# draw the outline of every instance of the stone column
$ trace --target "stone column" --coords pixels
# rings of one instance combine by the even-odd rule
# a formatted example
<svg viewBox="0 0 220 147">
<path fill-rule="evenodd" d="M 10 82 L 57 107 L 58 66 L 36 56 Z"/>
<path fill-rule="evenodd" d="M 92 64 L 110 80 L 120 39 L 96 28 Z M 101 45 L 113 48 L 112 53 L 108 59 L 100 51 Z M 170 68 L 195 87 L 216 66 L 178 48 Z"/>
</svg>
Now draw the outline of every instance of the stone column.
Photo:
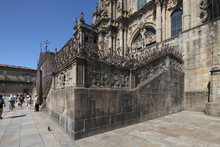
<svg viewBox="0 0 220 147">
<path fill-rule="evenodd" d="M 220 104 L 220 68 L 216 68 L 218 67 L 214 68 L 211 70 L 212 79 L 211 82 L 211 91 L 210 100 L 213 102 L 219 102 Z"/>
<path fill-rule="evenodd" d="M 111 50 L 112 53 L 113 46 L 112 41 L 113 43 L 112 35 L 110 31 L 109 34 L 108 45 L 108 49 Z"/>
<path fill-rule="evenodd" d="M 110 14 L 110 18 L 113 19 L 113 15 L 111 14 L 113 14 L 112 5 L 113 2 L 111 0 L 109 6 Z"/>
<path fill-rule="evenodd" d="M 75 75 L 76 73 L 76 87 L 84 87 L 85 85 L 85 65 L 84 61 L 79 61 L 81 60 L 78 61 L 77 59 L 75 66 L 76 64 L 76 69 L 75 67 L 76 71 Z"/>
<path fill-rule="evenodd" d="M 206 114 L 214 116 L 216 116 L 220 117 L 220 68 L 218 67 L 216 67 L 211 70 L 211 76 L 210 93 L 210 101 L 207 105 L 206 103 Z"/>
<path fill-rule="evenodd" d="M 158 0 L 156 2 L 156 8 L 157 6 L 156 11 L 156 42 L 161 42 L 162 30 L 162 21 L 161 6 L 161 2 Z"/>
<path fill-rule="evenodd" d="M 161 30 L 162 40 L 166 40 L 166 35 L 167 37 L 166 31 L 167 33 L 166 28 L 167 23 L 166 18 L 166 9 L 164 6 L 162 9 L 162 17 L 161 15 L 162 20 L 165 20 L 163 21 L 162 22 L 162 30 L 161 28 L 162 32 Z M 164 5 L 165 5 L 165 4 L 164 3 Z"/>
<path fill-rule="evenodd" d="M 124 53 L 124 31 L 122 27 L 120 30 L 119 36 L 120 34 L 119 38 L 121 39 L 119 41 L 121 42 L 119 43 L 121 51 L 120 50 L 122 56 Z"/>
<path fill-rule="evenodd" d="M 127 49 L 128 51 L 127 42 L 127 29 L 125 29 L 124 32 L 124 55 L 128 52 Z"/>
<path fill-rule="evenodd" d="M 190 29 L 191 23 L 190 24 L 191 19 L 190 8 L 190 1 L 192 0 L 183 0 L 183 31 Z"/>
<path fill-rule="evenodd" d="M 130 72 L 130 79 L 129 86 L 130 90 L 134 88 L 135 88 L 136 84 L 135 81 L 136 83 L 135 78 L 135 76 L 133 72 L 135 71 L 131 69 Z"/>
</svg>

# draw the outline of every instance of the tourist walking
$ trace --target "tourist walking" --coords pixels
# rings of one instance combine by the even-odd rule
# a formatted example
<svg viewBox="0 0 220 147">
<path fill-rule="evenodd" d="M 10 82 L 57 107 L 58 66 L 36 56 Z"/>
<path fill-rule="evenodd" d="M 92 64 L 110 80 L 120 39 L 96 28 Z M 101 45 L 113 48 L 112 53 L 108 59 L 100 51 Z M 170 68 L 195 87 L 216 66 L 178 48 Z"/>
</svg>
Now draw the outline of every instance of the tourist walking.
<svg viewBox="0 0 220 147">
<path fill-rule="evenodd" d="M 15 109 L 16 96 L 11 94 L 9 98 L 9 109 L 12 110 L 13 110 L 14 107 Z"/>
<path fill-rule="evenodd" d="M 3 111 L 3 104 L 5 108 L 6 106 L 5 102 L 2 96 L 1 94 L 0 97 L 0 119 L 3 119 L 2 115 Z"/>
<path fill-rule="evenodd" d="M 27 102 L 27 106 L 29 106 L 30 107 L 32 103 L 32 100 L 31 95 L 27 95 L 26 98 Z"/>
<path fill-rule="evenodd" d="M 25 97 L 23 97 L 25 96 L 21 94 L 19 98 L 19 102 L 18 105 L 21 106 L 23 105 Z"/>
</svg>

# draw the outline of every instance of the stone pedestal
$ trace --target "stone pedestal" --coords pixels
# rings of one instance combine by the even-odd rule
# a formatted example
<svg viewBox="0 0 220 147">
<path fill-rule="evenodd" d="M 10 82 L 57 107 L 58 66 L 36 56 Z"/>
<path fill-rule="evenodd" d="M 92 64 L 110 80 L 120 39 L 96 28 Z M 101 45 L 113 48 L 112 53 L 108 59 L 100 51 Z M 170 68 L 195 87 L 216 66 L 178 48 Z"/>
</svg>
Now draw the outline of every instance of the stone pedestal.
<svg viewBox="0 0 220 147">
<path fill-rule="evenodd" d="M 206 113 L 207 115 L 216 116 L 220 117 L 220 103 L 212 102 L 208 102 L 210 103 L 206 104 Z"/>
<path fill-rule="evenodd" d="M 211 79 L 210 96 L 210 101 L 207 105 L 206 103 L 206 114 L 208 115 L 215 116 L 219 116 L 220 118 L 220 68 L 218 67 L 216 67 L 211 70 L 211 74 L 212 78 Z"/>
</svg>

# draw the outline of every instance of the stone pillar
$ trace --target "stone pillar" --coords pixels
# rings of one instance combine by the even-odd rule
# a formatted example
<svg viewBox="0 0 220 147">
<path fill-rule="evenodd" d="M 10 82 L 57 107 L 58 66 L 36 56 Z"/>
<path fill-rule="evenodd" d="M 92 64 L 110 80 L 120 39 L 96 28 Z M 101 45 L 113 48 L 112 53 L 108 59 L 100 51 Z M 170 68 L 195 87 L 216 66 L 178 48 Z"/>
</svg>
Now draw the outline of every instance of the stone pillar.
<svg viewBox="0 0 220 147">
<path fill-rule="evenodd" d="M 77 64 L 77 87 L 84 87 L 85 85 L 85 66 L 82 64 Z"/>
<path fill-rule="evenodd" d="M 183 31 L 190 29 L 191 24 L 190 20 L 191 21 L 190 6 L 190 1 L 192 0 L 183 0 Z"/>
<path fill-rule="evenodd" d="M 113 19 L 113 10 L 111 9 L 113 9 L 112 5 L 114 5 L 112 3 L 114 2 L 110 1 L 109 6 L 110 14 L 110 18 Z"/>
<path fill-rule="evenodd" d="M 220 117 L 220 68 L 218 67 L 216 67 L 211 70 L 211 78 L 210 95 L 210 101 L 207 105 L 206 103 L 206 114 L 214 116 L 216 116 Z"/>
<path fill-rule="evenodd" d="M 166 28 L 167 23 L 166 18 L 166 9 L 164 6 L 162 9 L 162 14 L 161 18 L 165 21 L 162 21 L 162 26 L 161 24 L 162 28 L 162 30 L 161 28 L 162 32 L 161 30 L 162 40 L 166 40 L 166 34 L 167 36 L 166 31 L 167 33 Z M 165 4 L 164 3 L 164 5 L 165 5 Z"/>
<path fill-rule="evenodd" d="M 124 32 L 124 55 L 128 53 L 127 39 L 127 29 L 125 29 Z"/>
<path fill-rule="evenodd" d="M 111 31 L 109 34 L 108 45 L 109 52 L 110 50 L 112 53 L 113 45 L 112 41 L 113 42 Z"/>
<path fill-rule="evenodd" d="M 211 91 L 210 100 L 213 102 L 219 102 L 220 104 L 220 68 L 216 68 L 218 67 L 214 68 L 211 70 L 212 79 L 211 80 Z"/>
<path fill-rule="evenodd" d="M 162 14 L 161 9 L 161 2 L 158 0 L 156 2 L 156 8 L 157 6 L 156 11 L 156 42 L 161 42 L 162 30 L 162 16 L 161 12 Z"/>
<path fill-rule="evenodd" d="M 120 31 L 119 36 L 120 34 L 119 39 L 120 37 L 119 42 L 121 43 L 119 43 L 121 51 L 120 52 L 122 56 L 124 53 L 124 31 L 121 27 Z"/>
<path fill-rule="evenodd" d="M 131 69 L 130 72 L 130 79 L 129 86 L 130 90 L 134 88 L 135 88 L 136 84 L 135 81 L 136 83 L 135 78 L 135 76 L 133 72 L 135 71 Z"/>
</svg>

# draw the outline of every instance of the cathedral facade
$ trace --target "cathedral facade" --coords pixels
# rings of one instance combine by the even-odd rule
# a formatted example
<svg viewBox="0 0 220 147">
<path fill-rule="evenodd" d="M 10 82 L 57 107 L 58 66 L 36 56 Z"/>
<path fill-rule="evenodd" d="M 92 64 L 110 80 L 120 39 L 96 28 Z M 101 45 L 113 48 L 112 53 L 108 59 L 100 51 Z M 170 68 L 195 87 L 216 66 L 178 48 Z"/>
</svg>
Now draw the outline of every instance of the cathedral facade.
<svg viewBox="0 0 220 147">
<path fill-rule="evenodd" d="M 218 18 L 220 15 L 220 1 L 216 0 L 100 0 L 99 4 L 93 14 L 93 24 L 92 26 L 98 30 L 98 39 L 99 49 L 124 56 L 128 54 L 135 57 L 135 55 L 140 54 L 152 48 L 166 44 L 173 46 L 182 53 L 184 62 L 185 82 L 185 93 L 186 99 L 191 99 L 195 98 L 206 101 L 207 99 L 208 86 L 211 80 L 211 76 L 210 71 L 214 68 L 219 67 L 220 62 L 219 57 L 220 44 L 218 43 L 219 37 L 219 25 Z"/>
<path fill-rule="evenodd" d="M 53 52 L 46 51 L 41 53 L 38 64 L 37 87 L 39 98 L 50 115 L 64 127 L 67 133 L 75 139 L 81 138 L 139 122 L 175 113 L 184 110 L 205 111 L 208 115 L 220 116 L 220 0 L 100 0 L 93 14 L 93 21 L 92 25 L 85 24 L 83 12 L 80 19 L 75 21 L 73 37 L 67 42 L 61 50 Z"/>
</svg>

